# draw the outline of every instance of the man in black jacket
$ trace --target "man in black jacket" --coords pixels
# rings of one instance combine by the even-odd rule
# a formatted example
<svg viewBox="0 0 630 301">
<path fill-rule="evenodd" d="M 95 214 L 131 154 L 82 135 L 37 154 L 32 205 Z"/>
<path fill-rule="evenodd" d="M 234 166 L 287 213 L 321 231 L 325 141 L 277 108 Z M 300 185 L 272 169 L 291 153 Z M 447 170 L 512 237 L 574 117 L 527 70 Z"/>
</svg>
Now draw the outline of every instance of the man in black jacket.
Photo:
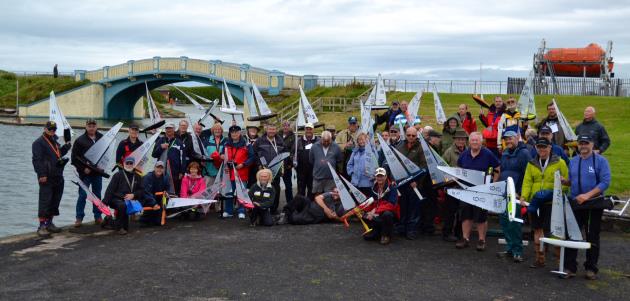
<svg viewBox="0 0 630 301">
<path fill-rule="evenodd" d="M 71 164 L 74 165 L 79 175 L 80 180 L 89 188 L 91 186 L 92 191 L 96 197 L 101 198 L 102 184 L 102 177 L 96 174 L 84 164 L 87 160 L 84 156 L 87 151 L 103 136 L 98 130 L 96 120 L 92 119 L 88 119 L 86 122 L 85 133 L 77 138 L 72 149 L 71 160 Z M 76 208 L 76 220 L 74 226 L 76 227 L 80 227 L 85 216 L 85 209 L 87 194 L 79 187 Z M 93 205 L 92 210 L 96 224 L 100 224 L 102 222 L 101 213 L 97 207 Z"/>
<path fill-rule="evenodd" d="M 144 197 L 144 192 L 142 180 L 138 174 L 134 172 L 133 164 L 135 163 L 135 158 L 129 157 L 125 159 L 123 168 L 113 175 L 106 190 L 103 202 L 116 210 L 116 229 L 119 234 L 123 235 L 127 234 L 129 227 L 129 217 L 127 214 L 127 209 L 126 202 L 131 200 L 142 201 Z"/>
<path fill-rule="evenodd" d="M 292 180 L 293 174 L 292 172 L 295 152 L 296 140 L 295 142 L 296 136 L 293 132 L 291 125 L 289 121 L 283 121 L 283 131 L 282 135 L 283 141 L 285 147 L 285 151 L 288 151 L 290 155 L 285 161 L 284 166 L 284 171 L 282 177 L 285 188 L 285 199 L 287 203 L 291 202 L 293 198 Z M 277 193 L 280 194 L 279 190 Z"/>
<path fill-rule="evenodd" d="M 606 130 L 603 125 L 598 122 L 595 118 L 595 108 L 590 106 L 585 109 L 584 114 L 584 118 L 583 122 L 576 127 L 575 134 L 579 136 L 584 135 L 590 136 L 593 140 L 594 146 L 594 152 L 598 154 L 603 154 L 607 150 L 610 145 L 611 141 Z"/>
<path fill-rule="evenodd" d="M 283 140 L 277 133 L 277 129 L 275 124 L 269 124 L 265 126 L 265 135 L 257 139 L 254 145 L 254 151 L 258 160 L 257 160 L 261 167 L 265 167 L 278 155 L 286 151 Z M 280 171 L 273 180 L 272 185 L 276 192 L 280 192 L 280 181 L 282 170 Z M 280 193 L 275 193 L 274 202 L 271 208 L 271 214 L 277 214 L 277 209 L 279 205 L 279 197 Z M 261 159 L 262 157 L 266 161 L 264 165 Z"/>
<path fill-rule="evenodd" d="M 120 141 L 117 147 L 116 154 L 116 164 L 123 165 L 123 160 L 132 153 L 144 143 L 138 138 L 139 130 L 139 126 L 136 124 L 131 124 L 129 127 L 129 134 L 127 139 Z"/>
<path fill-rule="evenodd" d="M 53 217 L 59 215 L 59 205 L 63 193 L 64 185 L 63 170 L 67 161 L 63 157 L 69 150 L 71 145 L 69 140 L 62 147 L 57 141 L 57 137 L 55 133 L 58 125 L 53 121 L 48 121 L 45 126 L 43 134 L 32 143 L 32 163 L 38 179 L 39 187 L 38 217 L 40 223 L 37 232 L 38 236 L 47 236 L 51 233 L 58 233 L 62 230 L 53 224 Z"/>
<path fill-rule="evenodd" d="M 309 156 L 311 148 L 319 139 L 314 134 L 314 125 L 310 123 L 306 123 L 304 128 L 305 134 L 298 139 L 297 150 L 296 167 L 298 191 L 297 194 L 307 197 L 312 200 L 313 194 L 313 179 L 312 174 L 313 166 L 309 160 Z"/>
</svg>

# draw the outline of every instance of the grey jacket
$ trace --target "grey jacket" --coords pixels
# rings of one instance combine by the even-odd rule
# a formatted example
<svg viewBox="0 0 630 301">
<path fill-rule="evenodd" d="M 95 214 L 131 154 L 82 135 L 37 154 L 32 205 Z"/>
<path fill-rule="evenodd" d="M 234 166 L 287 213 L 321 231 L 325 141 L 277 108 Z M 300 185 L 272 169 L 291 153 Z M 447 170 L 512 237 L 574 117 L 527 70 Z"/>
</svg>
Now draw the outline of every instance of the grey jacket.
<svg viewBox="0 0 630 301">
<path fill-rule="evenodd" d="M 343 155 L 340 148 L 336 143 L 332 142 L 328 149 L 327 153 L 325 156 L 321 140 L 313 144 L 313 145 L 309 154 L 309 161 L 313 167 L 312 175 L 313 173 L 313 179 L 332 179 L 327 163 L 329 162 L 337 171 L 338 169 L 338 165 L 343 162 Z"/>
<path fill-rule="evenodd" d="M 606 130 L 596 119 L 594 119 L 590 121 L 584 121 L 578 125 L 575 131 L 576 135 L 589 135 L 593 139 L 594 145 L 594 149 L 599 150 L 602 155 L 609 147 L 611 142 Z"/>
</svg>

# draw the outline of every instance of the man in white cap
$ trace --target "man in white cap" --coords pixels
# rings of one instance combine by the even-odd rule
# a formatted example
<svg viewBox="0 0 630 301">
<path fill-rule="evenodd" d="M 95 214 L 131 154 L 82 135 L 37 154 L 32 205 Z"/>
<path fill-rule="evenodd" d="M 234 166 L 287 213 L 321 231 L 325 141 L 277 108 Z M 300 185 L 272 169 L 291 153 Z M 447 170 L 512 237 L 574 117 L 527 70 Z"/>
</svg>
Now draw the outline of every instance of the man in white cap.
<svg viewBox="0 0 630 301">
<path fill-rule="evenodd" d="M 309 160 L 309 155 L 313 144 L 320 140 L 314 135 L 314 125 L 311 123 L 306 123 L 304 127 L 304 135 L 299 138 L 297 145 L 297 158 L 295 158 L 296 166 L 298 191 L 297 194 L 311 198 L 313 193 L 312 190 L 313 179 L 312 174 L 313 166 Z"/>
<path fill-rule="evenodd" d="M 182 158 L 183 144 L 181 140 L 175 136 L 175 124 L 169 121 L 165 126 L 165 136 L 158 138 L 151 156 L 157 158 L 165 164 L 166 172 L 166 176 L 173 179 L 173 187 L 175 194 L 179 194 L 181 182 L 185 169 L 182 163 Z"/>
</svg>

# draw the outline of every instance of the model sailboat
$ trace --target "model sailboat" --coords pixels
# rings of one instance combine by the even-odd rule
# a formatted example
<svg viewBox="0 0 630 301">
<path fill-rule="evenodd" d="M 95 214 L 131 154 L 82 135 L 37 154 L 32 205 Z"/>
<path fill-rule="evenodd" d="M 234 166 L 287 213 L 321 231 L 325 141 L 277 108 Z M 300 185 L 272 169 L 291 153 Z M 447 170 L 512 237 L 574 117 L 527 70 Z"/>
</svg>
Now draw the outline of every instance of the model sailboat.
<svg viewBox="0 0 630 301">
<path fill-rule="evenodd" d="M 65 142 L 70 142 L 71 138 L 74 134 L 73 131 L 58 105 L 54 91 L 51 91 L 49 98 L 49 120 L 53 121 L 57 124 L 57 128 L 55 134 L 58 137 L 63 137 Z"/>
<path fill-rule="evenodd" d="M 437 123 L 441 125 L 445 123 L 447 119 L 443 109 L 436 85 L 434 83 L 433 88 L 433 94 L 435 113 Z"/>
<path fill-rule="evenodd" d="M 300 92 L 300 98 L 298 101 L 298 112 L 296 117 L 295 130 L 296 137 L 295 142 L 294 153 L 294 167 L 297 167 L 297 157 L 298 131 L 299 129 L 303 129 L 306 124 L 309 123 L 316 127 L 320 127 L 325 124 L 320 123 L 308 99 L 300 84 L 299 88 Z"/>
<path fill-rule="evenodd" d="M 517 105 L 518 111 L 521 115 L 521 119 L 526 120 L 533 120 L 537 118 L 534 96 L 533 83 L 534 71 L 532 70 L 527 78 L 520 95 Z"/>
<path fill-rule="evenodd" d="M 269 119 L 274 117 L 278 114 L 272 112 L 269 108 L 267 104 L 259 90 L 253 81 L 251 82 L 252 88 L 252 93 L 254 97 L 255 104 L 248 100 L 247 103 L 249 110 L 251 116 L 247 117 L 247 121 L 259 121 Z"/>
<path fill-rule="evenodd" d="M 540 247 L 543 251 L 545 243 L 560 247 L 560 261 L 558 271 L 551 271 L 554 273 L 564 275 L 564 254 L 565 248 L 580 249 L 589 249 L 592 244 L 584 241 L 575 217 L 566 196 L 562 193 L 560 172 L 556 171 L 554 175 L 554 189 L 552 205 L 551 222 L 550 228 L 552 237 L 544 237 L 540 239 L 541 242 Z"/>
<path fill-rule="evenodd" d="M 378 139 L 390 171 L 391 175 L 393 179 L 399 187 L 426 173 L 426 170 L 419 167 L 396 149 L 390 147 L 388 143 L 386 143 L 380 134 L 377 134 Z M 425 199 L 420 193 L 417 188 L 412 188 L 420 200 Z"/>
<path fill-rule="evenodd" d="M 148 132 L 159 128 L 165 124 L 165 120 L 162 119 L 155 103 L 150 93 L 147 82 L 145 81 L 146 96 L 147 100 L 147 105 L 149 113 L 151 124 L 150 126 L 139 131 L 146 134 Z"/>
<path fill-rule="evenodd" d="M 556 112 L 560 129 L 555 129 L 557 130 L 561 130 L 565 137 L 569 146 L 575 146 L 577 141 L 577 136 L 573 130 L 570 124 L 564 115 L 560 110 L 556 102 L 555 97 L 552 101 L 554 107 Z"/>
<path fill-rule="evenodd" d="M 87 200 L 93 203 L 104 215 L 112 217 L 112 214 L 108 206 L 106 205 L 81 181 L 79 176 L 75 169 L 74 173 L 76 177 L 77 181 L 72 181 L 75 185 L 79 186 L 84 192 L 87 196 Z"/>
<path fill-rule="evenodd" d="M 149 163 L 154 158 L 150 154 L 157 139 L 161 135 L 161 130 L 153 135 L 129 155 L 131 157 L 135 159 L 134 167 L 140 175 L 144 175 L 145 173 L 152 164 Z"/>
<path fill-rule="evenodd" d="M 419 115 L 419 111 L 421 104 L 423 92 L 422 90 L 419 90 L 414 96 L 411 100 L 408 106 L 407 112 L 408 112 L 407 120 L 407 124 L 411 126 L 413 126 L 415 120 Z"/>
<path fill-rule="evenodd" d="M 425 159 L 427 163 L 427 168 L 433 184 L 435 188 L 447 185 L 451 183 L 454 183 L 455 179 L 439 169 L 438 170 L 438 166 L 447 167 L 449 166 L 444 160 L 434 149 L 429 146 L 425 140 L 421 138 L 420 141 L 423 151 Z"/>
<path fill-rule="evenodd" d="M 231 93 L 225 80 L 224 78 L 223 83 L 223 90 L 221 102 L 221 106 L 220 111 L 231 115 L 234 117 L 234 115 L 243 115 L 243 111 L 237 109 L 236 105 Z"/>
<path fill-rule="evenodd" d="M 365 230 L 363 234 L 364 235 L 372 231 L 364 221 L 363 218 L 363 209 L 373 202 L 373 198 L 368 198 L 343 177 L 339 176 L 330 163 L 327 163 L 337 189 L 343 207 L 346 212 L 341 218 L 347 228 L 349 226 L 347 219 L 353 215 L 355 215 L 361 222 Z"/>
<path fill-rule="evenodd" d="M 97 174 L 106 178 L 109 178 L 109 174 L 106 173 L 102 167 L 106 164 L 100 161 L 105 160 L 105 162 L 112 159 L 105 156 L 109 147 L 115 148 L 114 142 L 117 134 L 123 125 L 121 121 L 113 127 L 105 134 L 94 144 L 87 150 L 84 156 L 85 160 L 80 157 L 79 156 L 79 160 L 89 168 L 89 169 Z"/>
<path fill-rule="evenodd" d="M 371 110 L 378 110 L 387 109 L 388 107 L 386 104 L 387 101 L 386 96 L 386 92 L 384 82 L 381 74 L 378 74 L 376 82 L 367 98 L 365 102 L 365 106 Z"/>
</svg>

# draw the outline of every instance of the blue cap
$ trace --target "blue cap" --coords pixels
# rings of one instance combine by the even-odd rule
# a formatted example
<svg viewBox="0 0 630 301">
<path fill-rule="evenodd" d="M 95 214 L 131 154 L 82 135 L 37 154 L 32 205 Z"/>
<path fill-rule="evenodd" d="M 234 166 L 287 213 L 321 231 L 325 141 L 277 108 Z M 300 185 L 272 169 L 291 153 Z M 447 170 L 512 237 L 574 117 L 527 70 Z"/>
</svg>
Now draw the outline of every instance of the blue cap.
<svg viewBox="0 0 630 301">
<path fill-rule="evenodd" d="M 352 116 L 348 118 L 348 123 L 351 124 L 356 124 L 358 121 L 356 117 L 354 116 Z"/>
<path fill-rule="evenodd" d="M 513 131 L 507 131 L 501 136 L 506 137 L 517 137 L 517 133 Z"/>
<path fill-rule="evenodd" d="M 135 163 L 135 158 L 130 156 L 129 156 L 127 157 L 126 157 L 124 161 L 125 163 L 129 162 L 131 163 Z"/>
</svg>

